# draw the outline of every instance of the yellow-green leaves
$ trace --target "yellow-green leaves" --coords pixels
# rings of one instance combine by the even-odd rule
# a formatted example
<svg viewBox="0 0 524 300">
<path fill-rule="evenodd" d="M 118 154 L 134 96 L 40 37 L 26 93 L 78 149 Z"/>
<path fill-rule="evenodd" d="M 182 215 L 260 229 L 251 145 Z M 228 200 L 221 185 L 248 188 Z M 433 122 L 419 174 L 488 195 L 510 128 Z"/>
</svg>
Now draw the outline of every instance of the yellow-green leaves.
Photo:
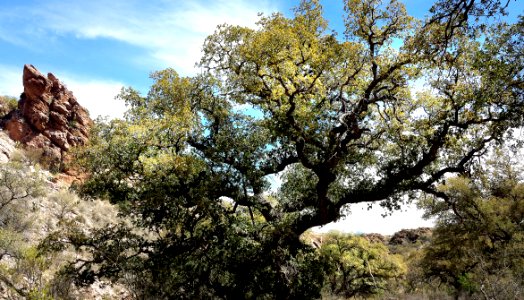
<svg viewBox="0 0 524 300">
<path fill-rule="evenodd" d="M 408 32 L 405 31 L 410 29 L 413 18 L 407 15 L 406 9 L 401 2 L 394 0 L 389 1 L 385 3 L 381 0 L 347 0 L 345 3 L 345 8 L 348 13 L 346 20 L 346 34 L 350 37 L 357 37 L 368 43 L 374 43 L 379 47 L 391 43 L 393 38 L 401 37 Z"/>
<path fill-rule="evenodd" d="M 374 294 L 380 294 L 388 289 L 388 281 L 403 276 L 406 272 L 406 267 L 399 255 L 390 254 L 385 245 L 379 242 L 372 242 L 363 237 L 333 232 L 332 232 L 322 237 L 322 243 L 319 250 L 322 255 L 325 256 L 332 268 L 326 279 L 325 289 L 334 294 L 347 297 L 364 296 L 370 296 Z"/>
<path fill-rule="evenodd" d="M 322 36 L 318 29 L 322 20 L 317 18 L 319 13 L 316 4 L 307 2 L 297 13 L 297 18 L 292 20 L 277 14 L 262 18 L 258 25 L 262 28 L 256 31 L 242 30 L 234 26 L 222 28 L 207 40 L 205 48 L 209 50 L 202 61 L 202 66 L 207 67 L 218 77 L 227 76 L 226 91 L 231 99 L 240 104 L 249 103 L 269 116 L 285 119 L 289 117 L 296 118 L 297 126 L 301 128 L 318 128 L 316 119 L 326 102 L 327 90 L 324 82 L 331 67 L 335 66 L 341 49 L 333 38 Z"/>
<path fill-rule="evenodd" d="M 436 217 L 437 224 L 434 230 L 433 240 L 425 250 L 422 265 L 427 276 L 438 279 L 452 286 L 458 294 L 465 290 L 477 295 L 483 285 L 490 285 L 482 294 L 491 297 L 514 298 L 522 288 L 508 289 L 510 285 L 522 286 L 523 262 L 522 248 L 524 227 L 522 223 L 524 202 L 522 181 L 517 180 L 520 176 L 504 157 L 497 156 L 496 160 L 470 178 L 460 177 L 448 178 L 438 190 L 445 195 L 444 200 L 437 198 L 427 198 L 419 203 L 426 209 L 426 215 Z"/>
<path fill-rule="evenodd" d="M 155 81 L 151 87 L 147 97 L 149 101 L 148 105 L 153 113 L 163 114 L 178 115 L 182 118 L 191 116 L 189 115 L 191 100 L 191 94 L 193 86 L 191 78 L 184 77 L 180 77 L 174 69 L 166 69 L 164 70 L 155 72 L 151 74 L 151 78 Z"/>
</svg>

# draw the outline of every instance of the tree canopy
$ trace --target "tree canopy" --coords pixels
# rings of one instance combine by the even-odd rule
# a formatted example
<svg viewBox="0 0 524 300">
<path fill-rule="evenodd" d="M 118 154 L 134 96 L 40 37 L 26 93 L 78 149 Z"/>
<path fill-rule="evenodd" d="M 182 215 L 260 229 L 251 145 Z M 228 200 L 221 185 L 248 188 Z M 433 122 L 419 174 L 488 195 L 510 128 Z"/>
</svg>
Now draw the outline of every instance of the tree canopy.
<svg viewBox="0 0 524 300">
<path fill-rule="evenodd" d="M 288 18 L 281 14 L 262 16 L 256 29 L 230 25 L 222 25 L 204 43 L 199 75 L 181 78 L 172 68 L 153 73 L 154 84 L 145 97 L 129 87 L 118 96 L 130 106 L 125 119 L 98 123 L 91 146 L 80 155 L 91 176 L 79 190 L 85 195 L 105 198 L 121 205 L 122 212 L 146 233 L 129 232 L 121 228 L 105 229 L 90 237 L 72 238 L 72 243 L 92 250 L 94 260 L 76 266 L 86 283 L 98 276 L 112 276 L 126 272 L 150 280 L 149 292 L 165 297 L 274 297 L 283 298 L 318 295 L 322 270 L 315 270 L 310 248 L 298 239 L 309 228 L 338 220 L 345 205 L 362 202 L 380 202 L 391 208 L 400 207 L 404 196 L 421 193 L 444 196 L 437 186 L 449 174 L 465 173 L 475 157 L 482 155 L 489 146 L 511 136 L 511 128 L 522 125 L 523 107 L 523 18 L 514 24 L 492 24 L 484 19 L 502 12 L 506 4 L 499 1 L 436 1 L 427 20 L 418 20 L 408 15 L 400 1 L 345 0 L 345 33 L 339 37 L 330 31 L 318 1 L 305 0 L 296 8 L 294 17 Z M 271 189 L 269 178 L 282 173 L 283 183 L 276 191 Z"/>
<path fill-rule="evenodd" d="M 524 193 L 521 172 L 513 166 L 509 159 L 503 157 L 489 163 L 487 168 L 470 177 L 456 177 L 448 179 L 439 189 L 445 196 L 439 199 L 431 197 L 420 202 L 426 210 L 428 216 L 436 216 L 437 220 L 432 241 L 425 251 L 422 264 L 427 277 L 437 278 L 443 283 L 451 285 L 458 294 L 465 292 L 494 299 L 505 298 L 518 298 L 524 283 L 524 262 L 523 241 L 524 225 L 522 221 L 524 214 Z"/>
</svg>

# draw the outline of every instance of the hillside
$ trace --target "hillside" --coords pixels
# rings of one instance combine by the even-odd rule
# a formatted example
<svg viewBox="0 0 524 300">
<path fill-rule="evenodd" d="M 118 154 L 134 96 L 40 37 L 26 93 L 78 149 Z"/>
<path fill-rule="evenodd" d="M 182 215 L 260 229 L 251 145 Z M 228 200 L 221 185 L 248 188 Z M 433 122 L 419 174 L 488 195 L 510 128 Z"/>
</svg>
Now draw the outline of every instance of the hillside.
<svg viewBox="0 0 524 300">
<path fill-rule="evenodd" d="M 117 209 L 106 201 L 96 200 L 84 201 L 69 190 L 70 182 L 80 175 L 67 167 L 68 152 L 73 146 L 87 143 L 90 120 L 87 113 L 58 79 L 51 74 L 46 79 L 33 66 L 25 65 L 24 70 L 24 92 L 16 107 L 9 103 L 6 96 L 0 104 L 5 109 L 1 124 L 5 128 L 0 133 L 0 278 L 0 299 L 11 299 L 39 297 L 46 295 L 59 296 L 64 299 L 123 299 L 130 293 L 114 284 L 110 289 L 107 283 L 99 282 L 88 288 L 72 288 L 69 281 L 58 273 L 62 267 L 84 256 L 82 252 L 69 249 L 56 253 L 41 251 L 40 247 L 45 238 L 62 232 L 79 230 L 86 233 L 99 228 L 106 228 L 118 222 Z"/>
</svg>

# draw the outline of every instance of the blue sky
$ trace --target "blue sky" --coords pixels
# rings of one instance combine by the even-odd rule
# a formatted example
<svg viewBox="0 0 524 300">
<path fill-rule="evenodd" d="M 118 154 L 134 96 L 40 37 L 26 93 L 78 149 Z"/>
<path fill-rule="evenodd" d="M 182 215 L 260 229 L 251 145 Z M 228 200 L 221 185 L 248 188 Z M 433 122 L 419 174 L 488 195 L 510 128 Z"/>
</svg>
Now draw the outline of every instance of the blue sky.
<svg viewBox="0 0 524 300">
<path fill-rule="evenodd" d="M 131 86 L 145 93 L 151 83 L 148 77 L 150 72 L 170 67 L 176 69 L 182 76 L 195 74 L 194 64 L 199 59 L 201 46 L 206 36 L 212 34 L 217 25 L 224 23 L 254 27 L 259 12 L 266 14 L 279 11 L 289 16 L 292 8 L 300 1 L 282 0 L 132 0 L 90 0 L 86 1 L 70 0 L 0 0 L 0 95 L 18 96 L 23 90 L 21 81 L 23 64 L 32 64 L 43 73 L 52 72 L 72 90 L 81 104 L 87 107 L 93 117 L 98 115 L 121 116 L 125 108 L 123 104 L 113 99 L 123 86 Z M 420 213 L 413 209 L 403 214 L 397 213 L 386 219 L 380 218 L 381 210 L 376 208 L 369 213 L 364 205 L 352 208 L 354 213 L 347 222 L 340 223 L 333 228 L 357 231 L 391 233 L 404 227 L 414 227 L 431 224 L 420 221 Z M 343 5 L 341 0 L 322 0 L 326 16 L 330 23 L 330 27 L 340 33 L 344 31 L 342 24 Z M 422 18 L 427 13 L 432 1 L 414 0 L 404 0 L 409 14 Z M 523 13 L 523 1 L 511 0 L 510 12 L 514 15 Z"/>
<path fill-rule="evenodd" d="M 150 84 L 148 77 L 150 72 L 170 67 L 174 68 L 182 75 L 195 74 L 194 64 L 199 59 L 201 46 L 206 36 L 212 33 L 218 24 L 227 23 L 254 27 L 259 12 L 266 14 L 277 11 L 290 15 L 293 8 L 299 1 L 255 0 L 116 0 L 109 1 L 101 0 L 80 1 L 64 0 L 1 0 L 0 5 L 0 94 L 19 96 L 22 90 L 21 81 L 22 66 L 27 63 L 33 64 L 44 73 L 52 72 L 72 90 L 83 105 L 87 106 L 93 116 L 101 115 L 120 116 L 123 111 L 123 104 L 112 100 L 122 86 L 131 86 L 145 92 Z M 322 3 L 332 28 L 342 33 L 342 0 L 324 0 Z M 428 10 L 429 4 L 413 4 L 427 1 L 408 0 L 406 4 L 410 13 L 421 16 Z"/>
<path fill-rule="evenodd" d="M 114 0 L 92 0 L 88 1 L 66 0 L 0 0 L 0 95 L 4 94 L 17 96 L 22 92 L 21 73 L 23 65 L 27 63 L 33 64 L 44 73 L 52 72 L 69 86 L 83 105 L 87 106 L 93 116 L 101 115 L 120 116 L 123 111 L 123 104 L 112 100 L 122 86 L 131 86 L 145 93 L 151 83 L 148 77 L 150 72 L 170 67 L 175 68 L 182 76 L 195 74 L 194 64 L 199 59 L 201 46 L 206 36 L 212 33 L 218 24 L 226 23 L 254 27 L 259 12 L 266 14 L 279 11 L 289 16 L 299 0 Z M 343 0 L 323 0 L 322 3 L 331 28 L 343 33 Z M 432 1 L 404 0 L 408 13 L 422 19 L 427 12 Z M 512 0 L 512 11 L 522 12 L 522 5 Z"/>
</svg>

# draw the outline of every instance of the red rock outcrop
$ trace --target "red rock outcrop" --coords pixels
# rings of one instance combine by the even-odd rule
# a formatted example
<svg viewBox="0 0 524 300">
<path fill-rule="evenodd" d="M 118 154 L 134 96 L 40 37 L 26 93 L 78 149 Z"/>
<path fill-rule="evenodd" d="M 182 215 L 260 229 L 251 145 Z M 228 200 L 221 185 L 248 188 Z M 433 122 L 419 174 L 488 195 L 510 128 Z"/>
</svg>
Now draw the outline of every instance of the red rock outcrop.
<svg viewBox="0 0 524 300">
<path fill-rule="evenodd" d="M 30 149 L 41 149 L 46 161 L 55 166 L 60 165 L 66 158 L 65 153 L 72 147 L 87 143 L 89 130 L 93 123 L 86 109 L 79 105 L 72 92 L 67 89 L 51 72 L 45 77 L 33 65 L 24 65 L 23 82 L 24 90 L 18 104 L 18 108 L 4 117 L 2 123 L 10 138 L 21 143 Z"/>
</svg>

